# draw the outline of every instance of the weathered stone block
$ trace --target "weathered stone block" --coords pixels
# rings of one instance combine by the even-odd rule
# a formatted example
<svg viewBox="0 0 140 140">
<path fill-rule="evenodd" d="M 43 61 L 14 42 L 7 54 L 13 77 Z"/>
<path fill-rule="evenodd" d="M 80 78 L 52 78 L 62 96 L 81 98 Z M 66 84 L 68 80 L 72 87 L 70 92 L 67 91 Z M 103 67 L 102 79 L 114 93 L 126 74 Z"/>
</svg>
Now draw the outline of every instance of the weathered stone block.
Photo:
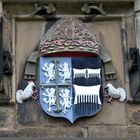
<svg viewBox="0 0 140 140">
<path fill-rule="evenodd" d="M 139 138 L 140 136 L 140 126 L 132 125 L 127 125 L 129 126 L 123 125 L 102 125 L 98 126 L 89 126 L 88 129 L 88 135 L 89 133 L 88 137 L 101 138 Z"/>
<path fill-rule="evenodd" d="M 118 126 L 117 128 L 111 125 L 101 125 L 99 126 L 90 126 L 88 127 L 89 137 L 100 138 L 104 138 L 102 137 L 106 138 L 110 138 L 115 137 L 116 138 L 120 137 L 119 132 Z"/>
<path fill-rule="evenodd" d="M 42 137 L 57 138 L 55 137 L 60 138 L 64 138 L 77 137 L 81 137 L 86 138 L 87 136 L 87 128 L 77 127 L 70 127 L 72 126 L 68 127 L 67 126 L 65 127 L 61 127 L 57 126 L 53 127 L 52 126 L 48 126 L 44 128 L 25 128 L 16 133 L 15 136 L 26 137 Z"/>
<path fill-rule="evenodd" d="M 8 127 L 13 125 L 14 121 L 13 122 L 14 115 L 14 111 L 12 107 L 7 108 L 9 107 L 0 107 L 0 127 Z"/>
</svg>

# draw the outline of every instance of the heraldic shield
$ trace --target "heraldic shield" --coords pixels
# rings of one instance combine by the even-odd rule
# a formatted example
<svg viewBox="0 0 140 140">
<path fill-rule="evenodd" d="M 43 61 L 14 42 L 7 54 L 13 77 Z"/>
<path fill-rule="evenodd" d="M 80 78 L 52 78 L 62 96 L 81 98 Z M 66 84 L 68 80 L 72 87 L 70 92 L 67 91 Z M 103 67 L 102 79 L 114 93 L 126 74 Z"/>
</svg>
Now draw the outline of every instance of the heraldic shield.
<svg viewBox="0 0 140 140">
<path fill-rule="evenodd" d="M 96 115 L 102 108 L 103 100 L 102 73 L 102 61 L 99 55 L 100 45 L 94 34 L 90 32 L 82 22 L 76 18 L 66 17 L 56 22 L 46 33 L 40 44 L 40 53 L 41 55 L 39 59 L 40 71 L 39 69 L 40 75 L 40 103 L 43 110 L 49 115 L 55 117 L 60 117 L 65 118 L 72 123 L 76 120 L 81 117 L 92 116 Z"/>
<path fill-rule="evenodd" d="M 77 119 L 81 117 L 88 116 L 92 116 L 99 112 L 101 108 L 103 102 L 102 91 L 101 68 L 102 60 L 98 57 L 80 57 L 74 58 L 66 57 L 60 58 L 62 57 L 41 57 L 40 60 L 40 102 L 43 109 L 48 115 L 56 117 L 63 117 L 67 119 L 72 123 Z"/>
</svg>

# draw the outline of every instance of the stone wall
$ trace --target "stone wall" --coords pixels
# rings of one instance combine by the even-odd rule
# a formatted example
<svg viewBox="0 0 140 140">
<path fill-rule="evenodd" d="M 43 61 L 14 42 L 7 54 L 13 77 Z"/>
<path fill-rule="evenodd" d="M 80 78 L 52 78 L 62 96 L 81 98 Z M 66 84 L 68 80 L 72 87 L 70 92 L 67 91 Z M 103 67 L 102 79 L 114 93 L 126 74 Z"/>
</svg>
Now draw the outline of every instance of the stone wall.
<svg viewBox="0 0 140 140">
<path fill-rule="evenodd" d="M 114 65 L 117 72 L 120 86 L 124 87 L 129 94 L 129 84 L 127 80 L 127 75 L 125 72 L 127 63 L 125 54 L 127 49 L 131 47 L 135 47 L 134 17 L 134 2 L 131 0 L 125 0 L 117 2 L 110 0 L 105 0 L 103 8 L 106 13 L 106 16 L 92 16 L 88 18 L 80 10 L 83 3 L 82 1 L 73 3 L 68 1 L 64 1 L 56 2 L 56 7 L 57 11 L 54 16 L 49 15 L 45 18 L 36 16 L 34 17 L 31 16 L 34 10 L 34 2 L 29 1 L 21 4 L 17 2 L 3 0 L 3 11 L 4 27 L 3 25 L 4 33 L 3 32 L 4 40 L 4 49 L 6 49 L 11 53 L 13 61 L 13 76 L 4 76 L 4 87 L 6 94 L 7 92 L 11 95 L 10 104 L 6 105 L 4 104 L 0 106 L 0 136 L 10 136 L 27 137 L 25 136 L 33 137 L 31 136 L 40 137 L 79 137 L 90 138 L 94 137 L 99 138 L 105 137 L 128 138 L 140 137 L 140 122 L 139 118 L 140 116 L 139 105 L 133 104 L 128 104 L 127 101 L 121 103 L 117 100 L 113 100 L 113 104 L 104 103 L 102 110 L 95 117 L 79 118 L 73 125 L 64 119 L 51 117 L 45 114 L 41 108 L 38 100 L 36 101 L 29 100 L 20 105 L 15 101 L 15 92 L 20 86 L 23 76 L 25 65 L 27 59 L 37 46 L 44 33 L 45 25 L 49 26 L 55 20 L 61 17 L 69 15 L 78 17 L 85 22 L 86 26 L 92 30 L 95 33 L 99 39 L 101 43 L 108 51 L 112 59 Z M 100 2 L 100 0 L 96 0 L 93 4 L 98 5 Z M 45 4 L 43 0 L 41 4 Z"/>
</svg>

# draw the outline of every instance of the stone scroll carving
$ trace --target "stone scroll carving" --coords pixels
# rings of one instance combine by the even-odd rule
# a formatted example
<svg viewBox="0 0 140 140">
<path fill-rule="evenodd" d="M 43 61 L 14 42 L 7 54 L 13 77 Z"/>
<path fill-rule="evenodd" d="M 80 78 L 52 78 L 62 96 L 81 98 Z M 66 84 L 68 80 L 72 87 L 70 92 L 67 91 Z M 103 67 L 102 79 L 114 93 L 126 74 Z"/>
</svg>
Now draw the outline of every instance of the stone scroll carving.
<svg viewBox="0 0 140 140">
<path fill-rule="evenodd" d="M 54 4 L 50 3 L 48 5 L 41 5 L 40 7 L 38 4 L 34 4 L 34 7 L 35 7 L 35 11 L 31 14 L 33 17 L 34 15 L 42 15 L 43 13 L 44 12 L 44 14 L 51 14 L 54 13 L 56 11 L 56 9 L 55 7 Z M 44 11 L 45 11 L 45 12 Z"/>
<path fill-rule="evenodd" d="M 103 9 L 103 3 L 100 3 L 99 7 L 94 5 L 90 5 L 87 3 L 85 3 L 81 9 L 82 12 L 88 14 L 90 14 L 92 9 L 99 11 L 101 14 L 105 16 L 106 14 L 104 10 Z"/>
</svg>

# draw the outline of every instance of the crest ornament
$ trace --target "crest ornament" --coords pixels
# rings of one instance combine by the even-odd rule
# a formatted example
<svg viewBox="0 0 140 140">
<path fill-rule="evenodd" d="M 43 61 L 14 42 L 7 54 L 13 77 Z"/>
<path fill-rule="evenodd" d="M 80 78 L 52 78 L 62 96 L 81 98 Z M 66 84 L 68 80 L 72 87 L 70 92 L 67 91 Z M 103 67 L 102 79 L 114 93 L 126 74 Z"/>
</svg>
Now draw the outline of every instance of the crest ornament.
<svg viewBox="0 0 140 140">
<path fill-rule="evenodd" d="M 102 108 L 103 102 L 103 94 L 102 75 L 101 77 L 102 69 L 102 60 L 99 55 L 100 49 L 100 45 L 98 40 L 94 34 L 84 25 L 84 23 L 76 18 L 70 17 L 66 17 L 57 21 L 45 34 L 43 38 L 40 42 L 38 52 L 32 53 L 28 60 L 28 62 L 26 66 L 24 80 L 35 80 L 36 76 L 35 65 L 39 57 L 39 101 L 42 108 L 45 113 L 50 116 L 54 117 L 58 117 L 65 118 L 73 124 L 78 118 L 82 117 L 93 116 L 100 112 Z"/>
<path fill-rule="evenodd" d="M 93 116 L 101 110 L 103 102 L 102 82 L 101 71 L 102 63 L 101 59 L 98 55 L 100 50 L 100 46 L 99 42 L 94 34 L 89 31 L 86 27 L 80 20 L 70 17 L 66 17 L 56 22 L 47 32 L 44 36 L 39 47 L 41 56 L 39 59 L 40 63 L 40 103 L 43 110 L 49 115 L 55 117 L 59 117 L 68 119 L 72 124 L 76 120 L 81 117 L 88 116 Z"/>
</svg>

